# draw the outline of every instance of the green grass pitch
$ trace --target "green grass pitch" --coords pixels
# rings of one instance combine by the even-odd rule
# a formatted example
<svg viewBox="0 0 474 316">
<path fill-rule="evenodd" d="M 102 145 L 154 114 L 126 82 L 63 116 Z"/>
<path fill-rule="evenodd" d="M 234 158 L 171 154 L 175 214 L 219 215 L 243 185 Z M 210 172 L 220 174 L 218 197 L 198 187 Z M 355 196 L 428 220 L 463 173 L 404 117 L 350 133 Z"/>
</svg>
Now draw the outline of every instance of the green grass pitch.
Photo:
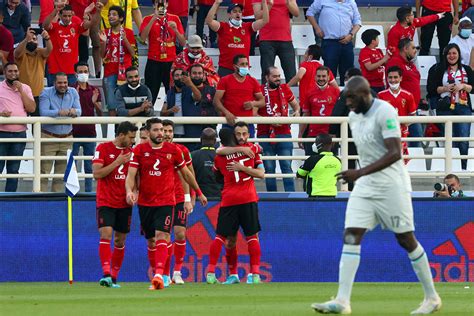
<svg viewBox="0 0 474 316">
<path fill-rule="evenodd" d="M 78 282 L 71 286 L 66 283 L 0 283 L 0 316 L 19 315 L 62 315 L 69 316 L 78 315 L 82 316 L 97 315 L 207 315 L 242 315 L 246 316 L 253 315 L 316 315 L 310 307 L 310 303 L 325 301 L 337 292 L 337 283 L 275 283 L 252 285 L 243 284 L 229 285 L 186 284 L 182 286 L 174 286 L 161 291 L 148 291 L 148 283 L 122 283 L 122 289 L 112 289 L 100 287 L 97 283 L 84 283 Z M 356 283 L 353 292 L 352 310 L 354 315 L 409 315 L 410 311 L 416 308 L 422 299 L 421 285 L 414 283 Z M 474 283 L 437 283 L 437 288 L 443 300 L 443 307 L 438 315 L 474 315 Z"/>
</svg>

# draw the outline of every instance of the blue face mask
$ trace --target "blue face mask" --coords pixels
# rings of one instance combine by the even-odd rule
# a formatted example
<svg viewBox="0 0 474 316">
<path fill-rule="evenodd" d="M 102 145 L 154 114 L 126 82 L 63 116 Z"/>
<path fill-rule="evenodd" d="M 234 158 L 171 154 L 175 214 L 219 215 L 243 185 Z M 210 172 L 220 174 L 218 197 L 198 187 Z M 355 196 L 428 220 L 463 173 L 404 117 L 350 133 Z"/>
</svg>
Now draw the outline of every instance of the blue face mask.
<svg viewBox="0 0 474 316">
<path fill-rule="evenodd" d="M 243 77 L 247 76 L 249 73 L 249 68 L 247 67 L 239 67 L 239 75 Z"/>
<path fill-rule="evenodd" d="M 472 33 L 472 29 L 461 29 L 460 34 L 460 36 L 463 38 L 467 38 L 465 39 L 469 38 Z"/>
</svg>

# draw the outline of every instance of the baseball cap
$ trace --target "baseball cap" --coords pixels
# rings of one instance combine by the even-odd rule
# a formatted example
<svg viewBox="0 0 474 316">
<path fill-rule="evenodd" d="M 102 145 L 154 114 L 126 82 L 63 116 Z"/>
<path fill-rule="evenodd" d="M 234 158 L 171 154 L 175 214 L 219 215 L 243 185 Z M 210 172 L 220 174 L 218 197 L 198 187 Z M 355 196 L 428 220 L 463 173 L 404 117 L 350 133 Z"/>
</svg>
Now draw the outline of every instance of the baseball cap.
<svg viewBox="0 0 474 316">
<path fill-rule="evenodd" d="M 196 35 L 191 35 L 188 39 L 188 46 L 192 48 L 203 48 L 202 40 L 201 40 L 200 36 Z"/>
<path fill-rule="evenodd" d="M 242 11 L 244 9 L 242 4 L 237 3 L 233 3 L 229 5 L 227 9 L 227 12 L 230 13 L 231 13 L 232 10 L 237 7 L 240 7 Z"/>
</svg>

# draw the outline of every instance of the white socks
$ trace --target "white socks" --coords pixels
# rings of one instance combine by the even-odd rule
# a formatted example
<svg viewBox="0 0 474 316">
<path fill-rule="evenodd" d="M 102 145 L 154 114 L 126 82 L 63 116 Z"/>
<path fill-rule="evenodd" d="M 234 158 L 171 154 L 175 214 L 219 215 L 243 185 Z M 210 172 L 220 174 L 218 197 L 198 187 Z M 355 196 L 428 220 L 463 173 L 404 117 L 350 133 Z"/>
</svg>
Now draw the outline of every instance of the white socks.
<svg viewBox="0 0 474 316">
<path fill-rule="evenodd" d="M 438 295 L 434 287 L 434 284 L 427 256 L 421 244 L 418 244 L 417 248 L 412 252 L 408 254 L 409 259 L 410 258 L 412 266 L 418 278 L 422 285 L 425 294 L 425 298 L 437 298 Z"/>
<path fill-rule="evenodd" d="M 349 304 L 351 295 L 352 288 L 357 270 L 360 262 L 360 257 L 361 245 L 348 245 L 344 244 L 340 261 L 339 272 L 339 287 L 336 299 L 340 301 L 345 304 Z"/>
</svg>

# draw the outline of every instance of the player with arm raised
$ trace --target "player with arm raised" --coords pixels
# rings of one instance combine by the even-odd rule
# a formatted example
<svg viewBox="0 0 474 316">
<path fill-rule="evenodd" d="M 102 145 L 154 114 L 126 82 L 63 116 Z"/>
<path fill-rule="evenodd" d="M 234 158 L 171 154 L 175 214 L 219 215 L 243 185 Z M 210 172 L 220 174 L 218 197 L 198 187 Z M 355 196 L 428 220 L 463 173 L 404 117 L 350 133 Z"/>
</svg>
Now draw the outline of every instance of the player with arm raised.
<svg viewBox="0 0 474 316">
<path fill-rule="evenodd" d="M 127 202 L 131 205 L 138 204 L 141 226 L 145 237 L 148 241 L 148 249 L 155 249 L 155 263 L 155 274 L 152 280 L 151 289 L 164 289 L 163 273 L 168 254 L 167 246 L 170 240 L 170 233 L 173 223 L 174 207 L 176 203 L 174 188 L 174 173 L 176 167 L 183 177 L 197 193 L 198 198 L 204 206 L 207 205 L 207 199 L 202 193 L 191 171 L 187 168 L 181 151 L 174 144 L 163 141 L 163 125 L 160 118 L 152 118 L 146 121 L 150 142 L 137 145 L 134 149 L 126 180 Z M 136 177 L 138 173 L 140 180 L 137 184 Z"/>
<path fill-rule="evenodd" d="M 117 277 L 123 261 L 124 255 L 126 235 L 130 230 L 132 207 L 126 202 L 125 180 L 127 173 L 132 151 L 131 146 L 135 138 L 137 127 L 126 120 L 118 125 L 115 139 L 109 142 L 103 143 L 97 146 L 93 162 L 93 175 L 97 182 L 97 192 L 96 196 L 97 218 L 100 236 L 99 249 L 99 255 L 103 272 L 103 276 L 98 283 L 102 286 L 116 288 L 121 286 L 116 284 Z M 111 252 L 111 241 L 114 232 L 114 251 Z"/>
<path fill-rule="evenodd" d="M 350 314 L 351 310 L 350 303 L 351 291 L 360 260 L 361 242 L 366 231 L 372 229 L 379 224 L 384 228 L 391 230 L 395 235 L 398 242 L 407 252 L 413 268 L 424 290 L 424 300 L 418 309 L 410 314 L 415 315 L 431 314 L 441 308 L 441 300 L 435 289 L 426 253 L 415 237 L 414 230 L 413 210 L 411 200 L 411 182 L 406 168 L 401 158 L 401 132 L 396 110 L 387 102 L 371 97 L 369 82 L 362 77 L 356 76 L 350 79 L 346 87 L 346 103 L 351 111 L 349 115 L 349 123 L 359 156 L 361 168 L 356 170 L 352 169 L 339 173 L 338 178 L 348 182 L 357 181 L 348 201 L 345 220 L 344 243 L 339 267 L 339 289 L 335 299 L 325 303 L 312 303 L 312 308 L 321 313 Z"/>
<path fill-rule="evenodd" d="M 229 276 L 224 284 L 240 283 L 237 273 L 237 264 L 236 235 L 240 225 L 247 239 L 251 270 L 247 278 L 247 283 L 260 283 L 260 262 L 261 252 L 258 233 L 261 229 L 258 214 L 258 197 L 253 178 L 264 178 L 264 172 L 263 163 L 256 149 L 251 157 L 239 152 L 223 155 L 216 155 L 214 163 L 215 172 L 224 179 L 224 184 L 216 231 L 216 237 L 210 247 L 210 256 L 206 281 L 210 284 L 218 283 L 215 274 L 215 268 L 223 245 L 226 245 L 226 255 L 229 267 Z M 222 129 L 219 134 L 222 144 L 226 146 L 245 146 L 249 137 L 249 130 L 247 124 L 242 122 L 236 122 L 233 134 L 231 129 Z"/>
</svg>

